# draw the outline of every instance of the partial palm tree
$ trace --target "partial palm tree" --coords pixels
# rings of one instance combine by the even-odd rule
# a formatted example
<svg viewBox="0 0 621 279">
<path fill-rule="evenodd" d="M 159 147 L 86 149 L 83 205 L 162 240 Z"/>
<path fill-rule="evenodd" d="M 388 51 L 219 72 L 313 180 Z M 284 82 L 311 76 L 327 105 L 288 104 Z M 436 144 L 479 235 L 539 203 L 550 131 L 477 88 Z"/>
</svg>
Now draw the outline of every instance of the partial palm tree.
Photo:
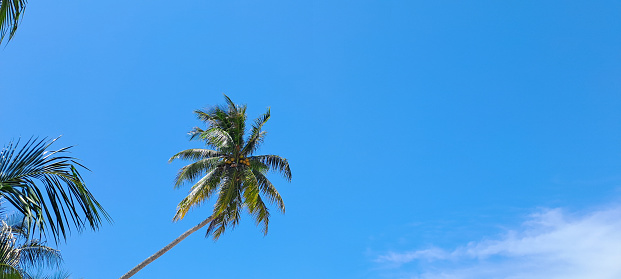
<svg viewBox="0 0 621 279">
<path fill-rule="evenodd" d="M 0 278 L 7 278 L 30 279 L 41 278 L 34 273 L 42 268 L 53 269 L 58 269 L 62 263 L 62 259 L 59 251 L 45 245 L 42 241 L 35 239 L 29 237 L 29 231 L 27 227 L 22 221 L 24 219 L 10 218 L 5 218 L 0 221 Z"/>
<path fill-rule="evenodd" d="M 62 148 L 55 150 L 50 150 L 50 146 L 57 140 L 35 139 L 30 138 L 22 147 L 18 142 L 11 142 L 0 151 L 0 197 L 4 198 L 24 216 L 24 223 L 31 233 L 50 234 L 56 242 L 60 239 L 65 239 L 72 225 L 79 231 L 89 227 L 96 231 L 104 218 L 110 222 L 110 217 L 97 201 L 86 187 L 77 167 L 85 168 L 74 158 L 66 154 L 71 147 Z"/>
<path fill-rule="evenodd" d="M 0 0 L 0 45 L 7 34 L 9 35 L 8 40 L 10 41 L 14 35 L 16 31 L 22 15 L 26 6 L 27 0 Z"/>
<path fill-rule="evenodd" d="M 206 130 L 196 127 L 189 133 L 191 140 L 202 140 L 210 149 L 190 149 L 179 152 L 170 158 L 169 162 L 179 159 L 194 162 L 181 168 L 177 174 L 175 188 L 179 188 L 186 183 L 198 180 L 191 188 L 189 194 L 179 203 L 173 221 L 182 220 L 190 209 L 201 205 L 217 193 L 213 214 L 121 277 L 121 279 L 129 278 L 194 232 L 209 224 L 206 236 L 212 235 L 214 240 L 218 239 L 226 229 L 235 227 L 238 223 L 244 208 L 261 227 L 263 233 L 267 234 L 270 214 L 268 208 L 264 202 L 264 198 L 275 204 L 281 212 L 285 213 L 285 206 L 282 198 L 274 186 L 266 177 L 269 170 L 281 173 L 287 180 L 291 182 L 291 172 L 287 159 L 274 155 L 254 155 L 265 138 L 266 132 L 261 130 L 270 117 L 270 110 L 255 120 L 250 130 L 246 131 L 246 105 L 235 105 L 229 97 L 225 95 L 227 106 L 215 106 L 206 110 L 195 110 L 197 117 L 207 125 Z"/>
</svg>

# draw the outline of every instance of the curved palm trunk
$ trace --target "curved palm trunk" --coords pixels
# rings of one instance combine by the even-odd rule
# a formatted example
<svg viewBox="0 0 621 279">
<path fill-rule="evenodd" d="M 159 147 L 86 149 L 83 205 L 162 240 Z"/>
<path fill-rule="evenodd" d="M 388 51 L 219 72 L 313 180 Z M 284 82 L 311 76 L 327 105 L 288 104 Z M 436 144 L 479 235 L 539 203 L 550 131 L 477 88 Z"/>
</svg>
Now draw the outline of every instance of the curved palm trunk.
<svg viewBox="0 0 621 279">
<path fill-rule="evenodd" d="M 212 219 L 212 215 L 194 227 L 184 233 L 160 250 L 139 264 L 127 273 L 119 278 L 122 279 L 128 279 L 134 275 L 143 268 L 167 252 L 187 237 L 191 234 L 195 232 L 203 227 L 210 222 L 213 218 Z"/>
</svg>

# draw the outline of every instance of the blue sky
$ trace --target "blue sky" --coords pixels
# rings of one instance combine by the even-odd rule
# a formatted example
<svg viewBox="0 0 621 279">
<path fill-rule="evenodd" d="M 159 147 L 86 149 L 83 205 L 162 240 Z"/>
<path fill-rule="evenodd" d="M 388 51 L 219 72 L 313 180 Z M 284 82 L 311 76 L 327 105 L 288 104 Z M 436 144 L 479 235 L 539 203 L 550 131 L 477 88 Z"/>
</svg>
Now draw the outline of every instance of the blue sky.
<svg viewBox="0 0 621 279">
<path fill-rule="evenodd" d="M 65 0 L 61 1 L 30 1 L 16 38 L 0 51 L 0 143 L 18 138 L 63 136 L 55 146 L 77 145 L 72 153 L 93 171 L 84 175 L 90 189 L 115 220 L 98 231 L 72 235 L 61 248 L 67 269 L 77 278 L 116 278 L 210 214 L 211 203 L 189 213 L 185 220 L 172 224 L 175 208 L 188 189 L 173 190 L 173 177 L 182 163 L 167 164 L 167 159 L 178 151 L 201 145 L 188 141 L 187 132 L 198 123 L 191 111 L 224 102 L 223 92 L 239 103 L 247 103 L 252 119 L 271 106 L 272 118 L 267 124 L 268 138 L 259 153 L 284 155 L 291 162 L 293 183 L 271 176 L 287 204 L 287 213 L 279 216 L 274 209 L 269 233 L 265 238 L 247 215 L 240 226 L 214 242 L 197 232 L 133 278 L 417 278 L 568 278 L 567 269 L 577 278 L 620 278 L 621 267 L 591 258 L 620 262 L 621 234 L 621 122 L 621 26 L 619 1 L 275 1 L 159 1 L 110 2 Z"/>
</svg>

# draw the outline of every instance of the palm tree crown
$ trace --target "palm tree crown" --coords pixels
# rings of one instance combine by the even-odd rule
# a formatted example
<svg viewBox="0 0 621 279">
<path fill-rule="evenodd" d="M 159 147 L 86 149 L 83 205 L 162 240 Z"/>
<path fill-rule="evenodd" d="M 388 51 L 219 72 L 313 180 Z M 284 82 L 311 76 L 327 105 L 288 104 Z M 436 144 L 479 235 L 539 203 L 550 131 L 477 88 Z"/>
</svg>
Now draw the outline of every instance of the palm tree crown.
<svg viewBox="0 0 621 279">
<path fill-rule="evenodd" d="M 214 206 L 212 218 L 207 231 L 207 235 L 212 234 L 215 241 L 228 227 L 233 228 L 240 221 L 240 215 L 245 208 L 261 226 L 263 233 L 267 234 L 270 213 L 262 198 L 267 198 L 270 202 L 274 203 L 281 212 L 285 213 L 285 206 L 282 198 L 274 186 L 266 177 L 267 171 L 275 171 L 281 173 L 287 180 L 291 182 L 291 172 L 287 159 L 274 155 L 254 155 L 264 139 L 266 132 L 261 130 L 270 117 L 270 110 L 263 114 L 254 121 L 246 137 L 246 105 L 235 105 L 229 97 L 225 95 L 227 106 L 215 106 L 206 110 L 196 110 L 195 113 L 199 119 L 207 124 L 206 130 L 196 127 L 189 133 L 192 139 L 203 140 L 210 149 L 189 149 L 180 152 L 171 157 L 170 161 L 177 159 L 196 161 L 181 168 L 177 174 L 175 188 L 181 187 L 185 182 L 191 182 L 201 177 L 192 187 L 188 195 L 179 204 L 173 220 L 181 220 L 191 208 L 201 205 L 217 192 L 217 199 Z"/>
</svg>

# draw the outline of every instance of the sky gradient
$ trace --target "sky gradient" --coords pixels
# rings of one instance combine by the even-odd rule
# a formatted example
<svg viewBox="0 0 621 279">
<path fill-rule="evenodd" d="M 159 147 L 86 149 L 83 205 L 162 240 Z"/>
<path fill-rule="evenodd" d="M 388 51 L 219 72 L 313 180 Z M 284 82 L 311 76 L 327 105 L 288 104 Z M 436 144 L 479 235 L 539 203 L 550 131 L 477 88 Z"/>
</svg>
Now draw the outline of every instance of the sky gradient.
<svg viewBox="0 0 621 279">
<path fill-rule="evenodd" d="M 122 2 L 32 0 L 14 40 L 0 50 L 0 144 L 18 138 L 63 136 L 54 146 L 76 145 L 72 154 L 93 171 L 83 173 L 88 186 L 115 221 L 97 232 L 75 233 L 60 248 L 73 278 L 116 278 L 211 214 L 212 202 L 190 212 L 183 221 L 172 223 L 175 207 L 190 188 L 173 189 L 173 179 L 182 162 L 167 163 L 168 158 L 182 149 L 202 146 L 199 142 L 188 142 L 187 131 L 202 124 L 191 113 L 196 109 L 224 103 L 223 92 L 237 103 L 247 104 L 251 120 L 271 107 L 272 117 L 265 127 L 269 134 L 258 154 L 276 154 L 290 159 L 293 177 L 292 184 L 274 174 L 270 176 L 286 202 L 287 213 L 281 216 L 273 207 L 269 233 L 265 238 L 246 214 L 239 227 L 214 242 L 199 231 L 132 278 L 421 278 L 536 278 L 529 270 L 547 278 L 566 278 L 568 266 L 595 279 L 621 278 L 619 266 L 572 255 L 588 252 L 614 262 L 621 262 L 621 217 L 621 69 L 621 3 L 617 1 L 283 1 L 209 1 L 203 0 Z M 587 239 L 582 249 L 568 249 L 579 239 Z M 551 263 L 546 270 L 532 268 L 535 263 Z M 531 248 L 539 241 L 550 243 L 551 247 Z"/>
</svg>

